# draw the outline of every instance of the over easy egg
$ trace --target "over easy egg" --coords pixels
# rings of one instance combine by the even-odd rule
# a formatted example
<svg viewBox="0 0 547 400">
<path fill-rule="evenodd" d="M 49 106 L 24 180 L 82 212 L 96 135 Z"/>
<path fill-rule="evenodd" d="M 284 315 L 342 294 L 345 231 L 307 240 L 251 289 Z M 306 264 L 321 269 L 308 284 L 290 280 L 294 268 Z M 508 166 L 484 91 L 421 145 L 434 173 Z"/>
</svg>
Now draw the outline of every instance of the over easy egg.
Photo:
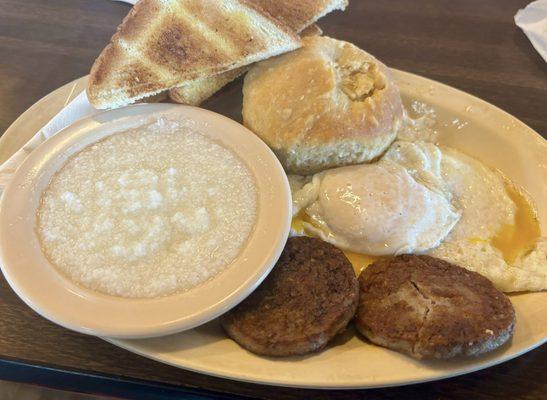
<svg viewBox="0 0 547 400">
<path fill-rule="evenodd" d="M 344 167 L 321 172 L 310 178 L 290 176 L 295 214 L 293 221 L 293 234 L 305 234 L 319 237 L 343 249 L 358 272 L 380 256 L 404 253 L 423 253 L 441 258 L 482 274 L 503 291 L 547 290 L 547 238 L 542 238 L 534 209 L 528 197 L 500 173 L 487 167 L 477 160 L 453 149 L 419 141 L 396 141 L 379 162 L 372 164 Z"/>
<path fill-rule="evenodd" d="M 310 222 L 303 222 L 304 229 L 343 249 L 371 255 L 390 255 L 415 252 L 422 252 L 437 246 L 458 221 L 460 214 L 440 192 L 436 192 L 415 181 L 403 167 L 392 161 L 386 160 L 377 163 L 337 168 L 315 175 L 310 182 L 294 195 L 298 207 L 303 208 Z"/>
<path fill-rule="evenodd" d="M 462 217 L 456 226 L 440 245 L 427 253 L 480 273 L 488 278 L 500 289 L 507 292 L 531 290 L 535 291 L 547 289 L 547 240 L 540 237 L 540 228 L 533 206 L 525 194 L 517 189 L 511 182 L 500 173 L 487 167 L 477 160 L 451 148 L 435 146 L 431 143 L 398 141 L 394 143 L 384 157 L 405 167 L 417 181 L 422 182 L 434 190 L 449 193 L 455 206 L 462 210 Z"/>
</svg>

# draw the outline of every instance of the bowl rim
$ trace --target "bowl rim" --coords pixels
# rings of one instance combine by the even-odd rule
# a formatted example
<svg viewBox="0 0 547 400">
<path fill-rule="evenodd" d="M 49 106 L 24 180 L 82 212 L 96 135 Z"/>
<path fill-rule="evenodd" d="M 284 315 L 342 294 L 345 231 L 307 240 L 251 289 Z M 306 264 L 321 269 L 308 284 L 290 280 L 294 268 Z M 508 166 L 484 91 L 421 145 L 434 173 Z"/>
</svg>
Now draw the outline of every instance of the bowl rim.
<svg viewBox="0 0 547 400">
<path fill-rule="evenodd" d="M 288 179 L 276 156 L 257 136 L 240 124 L 224 116 L 201 108 L 171 104 L 141 104 L 106 111 L 79 120 L 63 129 L 39 146 L 26 158 L 4 190 L 0 203 L 0 267 L 10 286 L 23 301 L 42 316 L 62 326 L 82 333 L 115 338 L 142 338 L 162 336 L 193 328 L 209 321 L 228 311 L 251 293 L 266 277 L 280 256 L 288 236 L 292 214 L 292 205 Z M 53 175 L 67 159 L 89 144 L 108 136 L 161 117 L 190 120 L 199 132 L 217 141 L 234 152 L 248 167 L 254 175 L 257 188 L 258 206 L 255 226 L 239 255 L 229 266 L 209 280 L 185 292 L 155 298 L 128 298 L 111 296 L 91 290 L 72 282 L 52 265 L 42 252 L 35 230 L 37 205 L 43 191 Z"/>
</svg>

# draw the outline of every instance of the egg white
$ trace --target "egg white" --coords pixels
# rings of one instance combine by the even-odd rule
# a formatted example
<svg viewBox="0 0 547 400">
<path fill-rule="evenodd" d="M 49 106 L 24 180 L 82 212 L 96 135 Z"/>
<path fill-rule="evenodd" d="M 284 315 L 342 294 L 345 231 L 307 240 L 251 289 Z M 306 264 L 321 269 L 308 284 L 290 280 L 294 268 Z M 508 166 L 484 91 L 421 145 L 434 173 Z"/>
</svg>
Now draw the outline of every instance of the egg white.
<svg viewBox="0 0 547 400">
<path fill-rule="evenodd" d="M 503 228 L 514 225 L 518 208 L 507 189 L 510 183 L 501 173 L 487 167 L 479 161 L 449 147 L 438 147 L 430 143 L 397 141 L 393 145 L 383 157 L 398 163 L 407 169 L 413 177 L 434 190 L 449 194 L 455 206 L 462 211 L 461 219 L 440 245 L 425 253 L 441 258 L 482 274 L 488 278 L 500 289 L 507 292 L 518 291 L 539 291 L 547 289 L 547 238 L 537 238 L 530 248 L 522 249 L 522 254 L 515 260 L 507 260 L 507 255 L 494 245 L 495 239 Z M 538 224 L 531 216 L 529 224 Z"/>
<path fill-rule="evenodd" d="M 294 193 L 295 210 L 303 209 L 311 222 L 304 222 L 305 230 L 345 250 L 379 256 L 425 251 L 438 245 L 459 220 L 460 214 L 441 192 L 432 190 L 413 179 L 405 168 L 389 159 L 375 163 L 337 168 L 313 176 L 312 180 Z"/>
</svg>

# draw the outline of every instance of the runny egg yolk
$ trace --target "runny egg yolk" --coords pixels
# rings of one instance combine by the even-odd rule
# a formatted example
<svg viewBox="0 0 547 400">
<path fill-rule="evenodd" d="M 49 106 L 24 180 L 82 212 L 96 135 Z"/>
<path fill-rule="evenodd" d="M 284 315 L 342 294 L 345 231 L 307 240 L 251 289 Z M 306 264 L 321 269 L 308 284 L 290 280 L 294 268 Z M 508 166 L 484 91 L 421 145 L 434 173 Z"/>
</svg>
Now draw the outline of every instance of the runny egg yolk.
<svg viewBox="0 0 547 400">
<path fill-rule="evenodd" d="M 489 243 L 501 252 L 504 260 L 511 266 L 519 256 L 530 250 L 540 237 L 541 233 L 539 223 L 533 207 L 527 198 L 513 186 L 510 182 L 506 182 L 505 186 L 508 196 L 514 203 L 516 207 L 514 221 L 512 224 L 503 224 L 496 234 L 489 239 L 476 237 L 468 239 L 470 243 Z"/>
<path fill-rule="evenodd" d="M 306 214 L 302 211 L 301 211 L 295 216 L 294 216 L 291 222 L 291 230 L 299 234 L 303 234 L 305 229 L 304 228 L 304 221 L 308 222 L 308 219 Z"/>
<path fill-rule="evenodd" d="M 357 253 L 347 250 L 342 250 L 352 265 L 357 276 L 361 273 L 361 271 L 376 261 L 383 257 L 363 254 Z"/>
<path fill-rule="evenodd" d="M 516 206 L 514 224 L 504 224 L 491 240 L 491 244 L 501 252 L 505 261 L 510 265 L 515 262 L 518 256 L 532 248 L 539 238 L 541 234 L 539 223 L 533 207 L 525 196 L 514 187 L 511 183 L 507 182 L 505 186 L 508 195 Z"/>
<path fill-rule="evenodd" d="M 359 276 L 362 270 L 382 257 L 357 253 L 347 250 L 342 250 L 345 255 L 353 266 L 356 275 Z M 305 232 L 304 222 L 313 223 L 302 210 L 300 213 L 295 216 L 292 220 L 291 227 L 293 231 L 299 234 L 304 234 Z"/>
</svg>

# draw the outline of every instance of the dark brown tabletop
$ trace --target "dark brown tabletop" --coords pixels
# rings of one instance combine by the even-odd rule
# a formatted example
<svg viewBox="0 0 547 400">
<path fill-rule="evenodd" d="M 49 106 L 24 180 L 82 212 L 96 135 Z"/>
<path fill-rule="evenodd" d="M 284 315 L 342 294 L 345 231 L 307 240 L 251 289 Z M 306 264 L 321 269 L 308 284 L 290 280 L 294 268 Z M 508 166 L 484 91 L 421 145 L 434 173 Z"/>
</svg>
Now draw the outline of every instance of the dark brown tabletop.
<svg viewBox="0 0 547 400">
<path fill-rule="evenodd" d="M 464 376 L 436 382 L 396 388 L 353 391 L 319 391 L 269 387 L 209 377 L 160 364 L 119 349 L 99 339 L 71 332 L 46 321 L 23 304 L 11 290 L 4 279 L 0 277 L 0 379 L 11 379 L 68 389 L 138 399 L 235 397 L 240 396 L 274 399 L 318 398 L 415 399 L 439 399 L 458 398 L 481 399 L 547 399 L 547 348 L 543 346 L 514 360 L 492 368 Z M 391 66 L 431 78 L 471 93 L 492 103 L 521 119 L 545 137 L 547 133 L 547 66 L 512 20 L 516 11 L 526 5 L 527 0 L 352 0 L 347 12 L 332 14 L 319 22 L 325 34 L 350 41 L 370 52 Z M 105 0 L 0 0 L 0 132 L 4 131 L 22 112 L 47 93 L 72 80 L 87 74 L 90 66 L 129 9 L 128 5 Z M 232 83 L 204 106 L 239 119 L 241 82 Z"/>
</svg>

